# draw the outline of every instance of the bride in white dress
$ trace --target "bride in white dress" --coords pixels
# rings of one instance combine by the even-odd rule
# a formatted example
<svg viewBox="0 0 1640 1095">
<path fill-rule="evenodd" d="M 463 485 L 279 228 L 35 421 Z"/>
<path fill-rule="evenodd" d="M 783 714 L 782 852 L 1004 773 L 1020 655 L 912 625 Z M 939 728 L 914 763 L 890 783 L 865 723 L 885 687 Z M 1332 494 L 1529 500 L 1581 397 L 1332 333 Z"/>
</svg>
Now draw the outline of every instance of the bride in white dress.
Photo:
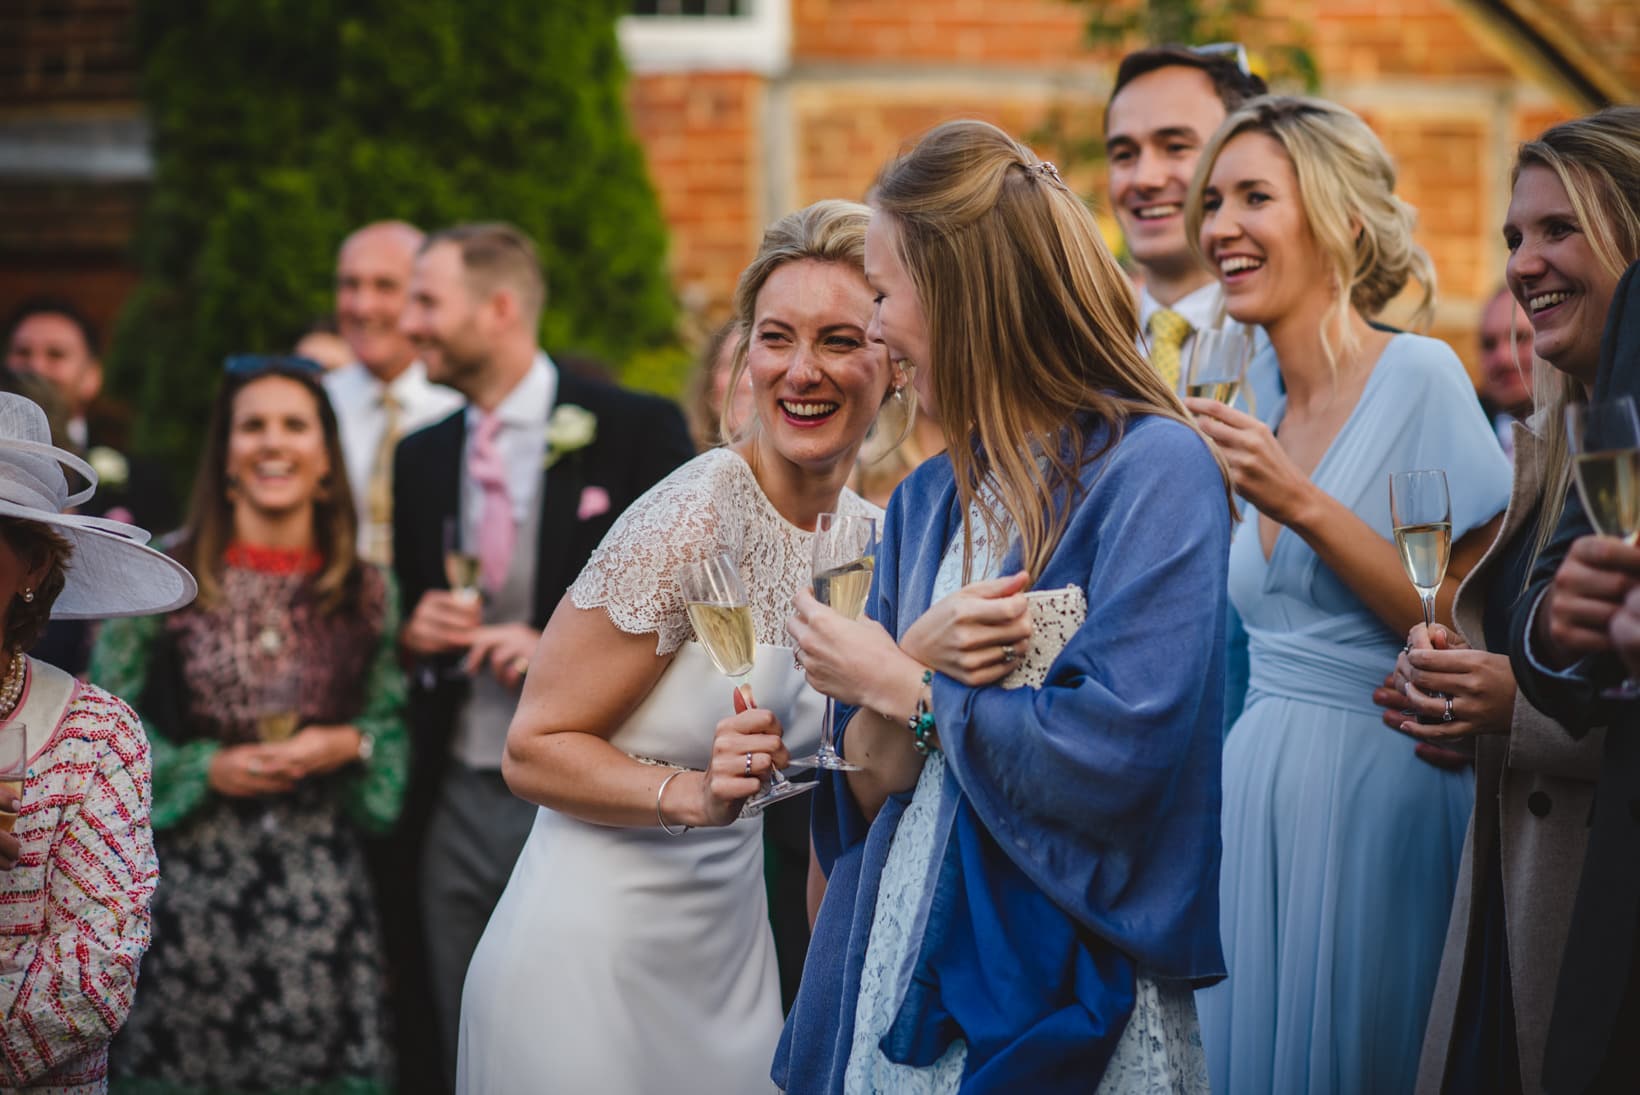
<svg viewBox="0 0 1640 1095">
<path fill-rule="evenodd" d="M 509 737 L 504 773 L 513 792 L 543 807 L 469 968 L 462 1003 L 457 1090 L 472 1095 L 508 1092 L 733 1093 L 772 1091 L 769 1071 L 782 1021 L 774 948 L 766 917 L 760 819 L 739 819 L 741 805 L 793 751 L 809 751 L 817 739 L 822 701 L 795 666 L 785 623 L 795 593 L 809 584 L 811 531 L 820 512 L 879 513 L 844 487 L 863 439 L 887 397 L 911 398 L 904 376 L 866 336 L 874 299 L 862 273 L 866 207 L 828 200 L 776 221 L 737 287 L 736 310 L 744 335 L 729 390 L 749 371 L 757 413 L 746 437 L 689 462 L 637 501 L 617 522 L 552 618 L 536 653 Z M 732 715 L 732 688 L 694 639 L 678 585 L 685 566 L 721 551 L 737 562 L 749 596 L 759 648 L 751 684 L 758 709 Z"/>
</svg>

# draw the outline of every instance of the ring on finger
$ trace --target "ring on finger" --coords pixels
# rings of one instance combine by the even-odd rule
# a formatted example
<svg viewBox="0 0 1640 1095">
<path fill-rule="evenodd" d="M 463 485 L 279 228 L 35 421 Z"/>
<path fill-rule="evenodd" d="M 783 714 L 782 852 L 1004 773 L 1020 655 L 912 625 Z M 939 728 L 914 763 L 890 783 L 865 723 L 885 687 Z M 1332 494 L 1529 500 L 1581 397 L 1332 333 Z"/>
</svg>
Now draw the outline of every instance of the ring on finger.
<svg viewBox="0 0 1640 1095">
<path fill-rule="evenodd" d="M 1018 654 L 1012 644 L 1005 644 L 1001 646 L 1001 654 L 1002 658 L 1005 663 L 1012 663 L 1018 658 Z"/>
<path fill-rule="evenodd" d="M 1444 698 L 1445 706 L 1445 710 L 1441 717 L 1442 723 L 1449 723 L 1454 720 L 1453 703 L 1452 697 L 1448 696 Z"/>
<path fill-rule="evenodd" d="M 258 760 L 254 760 L 249 761 L 247 767 L 249 774 L 256 776 L 261 776 L 263 769 L 262 763 Z"/>
<path fill-rule="evenodd" d="M 751 777 L 753 773 L 753 754 L 749 752 L 745 754 L 745 760 L 744 777 Z"/>
</svg>

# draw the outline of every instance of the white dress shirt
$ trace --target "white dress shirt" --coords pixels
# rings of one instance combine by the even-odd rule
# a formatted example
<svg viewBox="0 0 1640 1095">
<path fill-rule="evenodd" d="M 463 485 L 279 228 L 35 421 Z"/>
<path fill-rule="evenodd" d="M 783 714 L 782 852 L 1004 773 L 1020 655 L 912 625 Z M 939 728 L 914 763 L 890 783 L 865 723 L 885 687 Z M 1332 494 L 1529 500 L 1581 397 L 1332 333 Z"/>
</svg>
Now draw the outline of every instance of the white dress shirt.
<svg viewBox="0 0 1640 1095">
<path fill-rule="evenodd" d="M 458 392 L 427 380 L 423 364 L 417 360 L 386 386 L 361 363 L 353 363 L 327 373 L 323 382 L 338 420 L 345 465 L 361 522 L 369 521 L 368 493 L 371 474 L 386 423 L 382 397 L 385 388 L 399 404 L 399 432 L 404 435 L 448 416 L 463 404 Z"/>
<path fill-rule="evenodd" d="M 1141 287 L 1139 300 L 1140 308 L 1140 329 L 1139 350 L 1149 360 L 1148 334 L 1150 318 L 1166 306 L 1190 322 L 1192 332 L 1181 345 L 1180 358 L 1181 364 L 1188 362 L 1195 331 L 1218 326 L 1223 319 L 1221 286 L 1214 280 L 1193 291 L 1171 305 L 1164 306 L 1151 295 L 1148 287 Z"/>
<path fill-rule="evenodd" d="M 524 525 L 543 485 L 547 427 L 554 404 L 558 380 L 557 369 L 545 352 L 538 351 L 530 369 L 495 409 L 502 422 L 495 439 L 506 471 L 508 493 L 516 524 Z M 466 440 L 463 454 L 461 495 L 464 544 L 476 546 L 483 504 L 483 490 L 472 481 L 468 471 L 482 412 L 470 404 L 466 409 Z M 517 550 L 533 551 L 535 546 L 519 544 Z"/>
</svg>

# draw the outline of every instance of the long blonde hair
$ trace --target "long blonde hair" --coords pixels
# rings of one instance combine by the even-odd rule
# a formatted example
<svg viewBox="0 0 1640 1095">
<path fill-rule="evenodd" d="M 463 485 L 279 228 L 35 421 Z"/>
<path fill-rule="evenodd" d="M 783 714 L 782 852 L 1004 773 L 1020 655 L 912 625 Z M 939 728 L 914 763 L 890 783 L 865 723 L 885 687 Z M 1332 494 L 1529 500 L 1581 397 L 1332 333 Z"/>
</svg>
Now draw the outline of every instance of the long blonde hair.
<svg viewBox="0 0 1640 1095">
<path fill-rule="evenodd" d="M 931 398 L 946 437 L 964 515 L 964 576 L 971 577 L 973 531 L 967 516 L 977 503 L 993 540 L 1005 525 L 1019 535 L 1024 566 L 1034 578 L 1041 574 L 1069 523 L 1082 467 L 1116 443 L 1130 414 L 1155 414 L 1195 427 L 1180 401 L 1137 351 L 1138 309 L 1135 292 L 1107 250 L 1092 215 L 1052 168 L 998 128 L 976 120 L 941 124 L 881 171 L 868 200 L 896 226 L 901 258 L 919 295 L 928 327 Z M 1100 453 L 1086 454 L 1086 416 L 1109 425 L 1110 433 Z M 1001 513 L 982 498 L 986 479 Z"/>
<path fill-rule="evenodd" d="M 740 275 L 734 295 L 734 317 L 731 324 L 736 342 L 727 388 L 729 395 L 720 414 L 719 433 L 726 442 L 744 439 L 759 427 L 755 411 L 736 427 L 729 419 L 734 394 L 746 372 L 750 337 L 755 321 L 758 295 L 774 272 L 788 263 L 809 260 L 846 266 L 864 279 L 865 232 L 871 216 L 870 208 L 859 203 L 837 199 L 824 199 L 780 218 L 766 229 L 756 256 Z M 892 393 L 914 416 L 916 401 L 914 388 L 908 382 Z"/>
<path fill-rule="evenodd" d="M 1517 184 L 1522 170 L 1531 165 L 1553 170 L 1562 184 L 1575 217 L 1597 260 L 1614 279 L 1640 257 L 1640 107 L 1618 106 L 1554 126 L 1520 147 L 1511 175 L 1511 185 Z M 1563 413 L 1565 405 L 1583 398 L 1580 382 L 1557 368 L 1534 368 L 1534 397 L 1541 443 L 1544 488 L 1533 550 L 1534 563 L 1554 535 L 1570 484 L 1570 460 Z"/>
<path fill-rule="evenodd" d="M 1319 99 L 1289 96 L 1265 96 L 1249 101 L 1217 130 L 1200 157 L 1186 203 L 1186 234 L 1197 254 L 1207 263 L 1200 241 L 1204 190 L 1213 166 L 1229 140 L 1244 133 L 1261 133 L 1280 143 L 1294 169 L 1305 220 L 1326 257 L 1337 293 L 1321 327 L 1322 347 L 1331 368 L 1358 348 L 1348 318 L 1352 308 L 1368 319 L 1377 315 L 1414 278 L 1423 290 L 1411 323 L 1420 329 L 1433 317 L 1436 283 L 1434 267 L 1426 251 L 1413 240 L 1417 211 L 1395 194 L 1396 176 L 1394 164 L 1376 134 L 1356 115 L 1342 106 Z"/>
</svg>

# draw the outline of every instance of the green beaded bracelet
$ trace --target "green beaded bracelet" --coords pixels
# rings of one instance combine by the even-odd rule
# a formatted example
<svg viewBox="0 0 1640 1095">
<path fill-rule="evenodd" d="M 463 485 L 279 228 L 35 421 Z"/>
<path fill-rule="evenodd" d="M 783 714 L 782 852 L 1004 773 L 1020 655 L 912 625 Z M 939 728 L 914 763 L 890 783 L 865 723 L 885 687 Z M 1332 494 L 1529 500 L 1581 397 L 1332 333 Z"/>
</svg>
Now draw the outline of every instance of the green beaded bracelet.
<svg viewBox="0 0 1640 1095">
<path fill-rule="evenodd" d="M 908 728 L 913 736 L 913 745 L 919 754 L 926 755 L 932 747 L 929 739 L 935 728 L 935 717 L 928 701 L 919 694 L 914 713 L 908 720 Z M 931 682 L 934 674 L 932 669 L 925 669 L 921 679 L 922 686 L 928 686 Z"/>
</svg>

